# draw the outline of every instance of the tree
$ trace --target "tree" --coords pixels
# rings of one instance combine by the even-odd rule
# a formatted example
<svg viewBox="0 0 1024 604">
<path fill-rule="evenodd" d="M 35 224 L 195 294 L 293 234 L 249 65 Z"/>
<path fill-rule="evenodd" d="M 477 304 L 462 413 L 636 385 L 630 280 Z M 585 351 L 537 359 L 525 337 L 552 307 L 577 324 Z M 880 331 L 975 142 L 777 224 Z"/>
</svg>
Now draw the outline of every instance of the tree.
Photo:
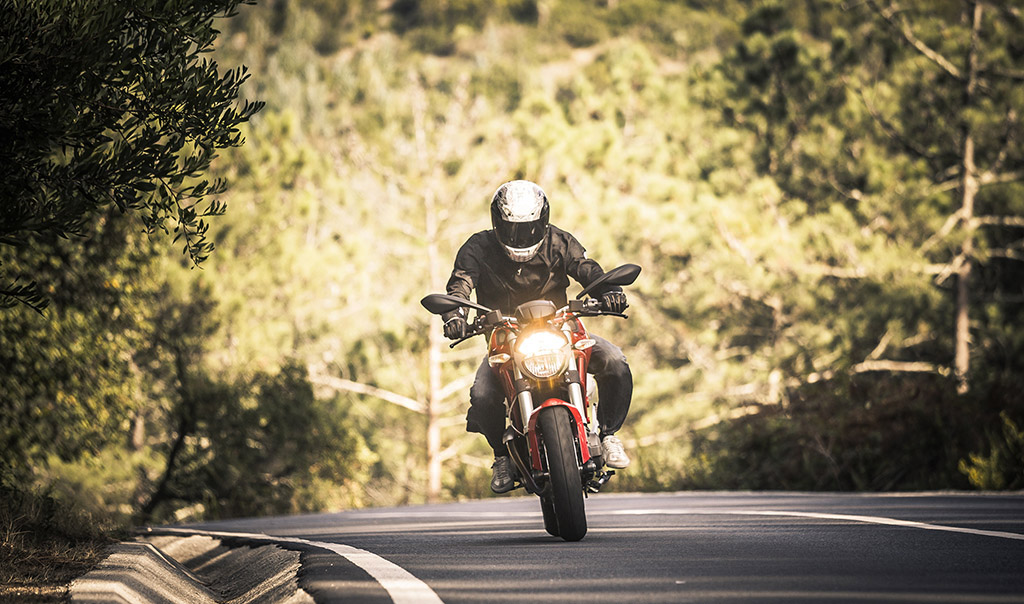
<svg viewBox="0 0 1024 604">
<path fill-rule="evenodd" d="M 736 292 L 703 317 L 720 325 L 716 340 L 748 369 L 767 362 L 780 370 L 781 405 L 749 405 L 760 398 L 756 381 L 740 397 L 752 412 L 697 430 L 693 443 L 698 465 L 710 460 L 709 487 L 757 488 L 781 482 L 795 488 L 914 488 L 966 484 L 957 473 L 957 460 L 977 447 L 983 431 L 1003 409 L 1008 417 L 1019 417 L 1021 282 L 1021 145 L 1016 115 L 1022 94 L 1017 11 L 984 3 L 859 3 L 849 11 L 828 3 L 815 3 L 815 27 L 807 27 L 803 5 L 763 3 L 742 21 L 743 35 L 721 66 L 701 82 L 713 107 L 724 107 L 725 123 L 755 136 L 743 138 L 757 172 L 777 187 L 736 217 L 733 206 L 753 200 L 720 187 L 713 222 L 735 259 L 715 258 L 717 287 Z M 711 253 L 691 245 L 685 271 L 692 274 Z M 720 160 L 707 169 L 715 183 L 730 164 Z M 685 311 L 690 317 L 707 309 L 703 303 Z M 715 355 L 703 355 L 706 366 L 716 368 Z M 749 459 L 765 460 L 765 466 L 751 469 Z M 718 140 L 727 140 L 728 129 L 720 126 Z M 978 80 L 969 87 L 971 64 Z"/>
<path fill-rule="evenodd" d="M 80 235 L 93 215 L 109 206 L 140 215 L 147 232 L 173 232 L 194 264 L 202 262 L 213 248 L 206 236 L 208 219 L 226 209 L 216 200 L 204 203 L 224 190 L 224 180 L 202 180 L 217 150 L 243 143 L 238 128 L 263 106 L 258 102 L 235 108 L 239 88 L 247 76 L 244 66 L 221 74 L 216 62 L 205 57 L 219 33 L 214 27 L 215 16 L 232 16 L 237 6 L 250 0 L 188 0 L 124 2 L 40 0 L 36 1 L 0 0 L 0 157 L 0 247 L 30 246 L 38 235 Z M 49 297 L 32 281 L 7 281 L 0 282 L 0 303 L 9 306 L 19 301 L 41 310 Z"/>
<path fill-rule="evenodd" d="M 772 2 L 753 10 L 743 22 L 744 36 L 723 66 L 729 86 L 723 102 L 733 123 L 756 134 L 755 156 L 759 170 L 780 186 L 785 206 L 803 208 L 801 221 L 826 230 L 829 222 L 839 229 L 804 247 L 824 299 L 835 293 L 835 319 L 853 325 L 842 341 L 856 343 L 848 352 L 855 371 L 930 372 L 955 375 L 961 392 L 968 390 L 971 348 L 1002 337 L 1017 310 L 1001 301 L 1020 293 L 1013 280 L 1020 272 L 1006 263 L 1019 257 L 1020 242 L 1012 230 L 1024 224 L 1011 183 L 1022 181 L 1024 156 L 1017 110 L 1022 94 L 1019 43 L 1012 34 L 1020 24 L 1020 11 L 961 2 L 890 4 L 871 1 L 845 13 L 828 4 L 815 11 L 820 37 L 798 25 L 804 10 Z M 970 321 L 971 309 L 986 308 L 984 324 Z M 880 299 L 904 299 L 902 304 L 880 305 L 867 302 Z M 953 316 L 954 330 L 944 325 Z"/>
<path fill-rule="evenodd" d="M 330 403 L 315 397 L 304 366 L 288 361 L 279 369 L 229 377 L 215 372 L 208 359 L 210 342 L 217 327 L 216 305 L 203 282 L 193 282 L 188 292 L 177 292 L 166 286 L 152 305 L 152 328 L 146 346 L 137 351 L 134 360 L 145 377 L 143 401 L 145 417 L 144 438 L 160 459 L 159 471 L 141 472 L 135 520 L 142 523 L 185 515 L 199 518 L 296 512 L 319 509 L 356 490 L 345 485 L 357 478 L 369 456 L 364 444 L 343 417 L 338 417 Z"/>
<path fill-rule="evenodd" d="M 0 432 L 0 482 L 22 484 L 36 464 L 53 454 L 67 461 L 107 443 L 124 441 L 121 426 L 140 402 L 136 392 L 141 383 L 132 356 L 151 335 L 150 308 L 158 297 L 151 274 L 156 253 L 149 238 L 140 232 L 140 222 L 121 216 L 112 208 L 81 227 L 85 237 L 63 238 L 51 233 L 38 236 L 33 246 L 14 248 L 8 263 L 9 275 L 34 277 L 53 303 L 44 316 L 23 305 L 0 313 Z"/>
<path fill-rule="evenodd" d="M 442 291 L 453 256 L 444 256 L 467 235 L 448 226 L 471 201 L 486 199 L 489 189 L 467 181 L 481 174 L 504 174 L 509 170 L 503 159 L 489 159 L 486 154 L 474 163 L 464 157 L 466 150 L 480 144 L 479 140 L 491 107 L 470 95 L 468 78 L 442 83 L 452 91 L 447 96 L 430 95 L 421 76 L 410 72 L 403 96 L 410 102 L 400 110 L 408 112 L 410 131 L 396 132 L 388 146 L 407 160 L 389 163 L 385 161 L 372 162 L 373 169 L 385 183 L 401 183 L 396 191 L 384 194 L 394 196 L 388 213 L 392 223 L 410 242 L 393 251 L 398 266 L 413 267 L 419 278 L 409 283 L 401 294 L 420 315 L 410 329 L 427 333 L 425 347 L 413 346 L 415 364 L 426 368 L 424 383 L 414 383 L 421 401 L 375 386 L 327 376 L 314 378 L 315 382 L 338 389 L 376 397 L 422 414 L 426 424 L 426 499 L 435 502 L 442 496 L 444 462 L 455 456 L 460 442 L 444 446 L 443 427 L 461 425 L 459 420 L 452 421 L 452 412 L 463 404 L 451 404 L 448 400 L 467 392 L 474 375 L 471 367 L 467 372 L 464 362 L 456 364 L 461 374 L 455 378 L 445 378 L 444 353 L 446 346 L 438 321 L 413 302 L 425 293 Z M 486 213 L 477 209 L 463 218 L 470 223 L 479 223 Z M 410 361 L 399 351 L 391 351 L 402 365 Z M 403 374 L 407 377 L 417 374 L 407 369 Z"/>
<path fill-rule="evenodd" d="M 877 120 L 895 147 L 929 167 L 931 190 L 945 193 L 948 199 L 947 220 L 928 240 L 929 247 L 954 255 L 938 281 L 955 276 L 955 348 L 953 366 L 961 394 L 969 390 L 972 350 L 978 340 L 971 310 L 979 306 L 978 294 L 992 296 L 992 284 L 978 281 L 978 269 L 1006 260 L 1024 260 L 1020 252 L 1024 240 L 982 232 L 979 227 L 1024 228 L 1024 210 L 1011 185 L 1024 182 L 1024 128 L 1017 113 L 1024 98 L 1024 64 L 1019 33 L 1024 22 L 1020 8 L 1008 4 L 966 1 L 934 3 L 912 2 L 904 4 L 867 0 L 866 5 L 894 40 L 884 63 L 864 63 L 863 80 L 876 82 L 875 89 L 888 85 L 900 91 L 901 104 L 890 111 L 877 111 Z"/>
</svg>

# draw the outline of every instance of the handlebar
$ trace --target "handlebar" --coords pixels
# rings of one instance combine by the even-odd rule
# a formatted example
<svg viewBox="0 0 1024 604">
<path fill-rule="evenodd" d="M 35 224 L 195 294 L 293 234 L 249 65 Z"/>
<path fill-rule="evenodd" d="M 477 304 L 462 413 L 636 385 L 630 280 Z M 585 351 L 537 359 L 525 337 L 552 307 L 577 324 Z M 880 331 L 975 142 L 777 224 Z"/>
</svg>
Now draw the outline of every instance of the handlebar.
<svg viewBox="0 0 1024 604">
<path fill-rule="evenodd" d="M 485 333 L 497 326 L 503 324 L 518 325 L 518 320 L 514 317 L 501 315 L 497 310 L 477 316 L 473 323 L 469 332 L 463 337 L 452 342 L 448 347 L 453 348 L 457 345 L 472 338 Z M 561 318 L 570 312 L 577 316 L 585 317 L 612 316 L 627 319 L 629 315 L 602 310 L 602 302 L 594 297 L 583 301 L 576 301 L 556 311 L 555 318 Z"/>
<path fill-rule="evenodd" d="M 453 348 L 457 345 L 474 337 L 484 333 L 488 330 L 482 327 L 474 326 L 474 329 L 473 329 L 463 337 L 452 342 L 449 346 L 449 348 Z"/>
<path fill-rule="evenodd" d="M 573 301 L 569 304 L 556 312 L 556 317 L 561 316 L 568 312 L 572 312 L 576 316 L 592 317 L 597 316 L 613 316 L 621 318 L 629 318 L 624 314 L 603 310 L 603 305 L 600 299 L 593 298 L 589 298 L 582 301 Z"/>
</svg>

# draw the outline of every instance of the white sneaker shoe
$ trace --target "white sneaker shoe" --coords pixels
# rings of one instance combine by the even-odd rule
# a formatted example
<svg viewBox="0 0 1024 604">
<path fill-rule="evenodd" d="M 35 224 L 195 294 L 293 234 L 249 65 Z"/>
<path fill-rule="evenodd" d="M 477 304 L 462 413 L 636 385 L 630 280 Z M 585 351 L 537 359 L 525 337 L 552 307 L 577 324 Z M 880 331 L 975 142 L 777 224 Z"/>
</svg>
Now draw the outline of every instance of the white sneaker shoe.
<svg viewBox="0 0 1024 604">
<path fill-rule="evenodd" d="M 620 440 L 615 435 L 606 435 L 602 441 L 602 451 L 605 463 L 609 467 L 617 469 L 622 469 L 627 468 L 630 464 L 630 460 L 625 452 L 624 447 Z"/>
</svg>

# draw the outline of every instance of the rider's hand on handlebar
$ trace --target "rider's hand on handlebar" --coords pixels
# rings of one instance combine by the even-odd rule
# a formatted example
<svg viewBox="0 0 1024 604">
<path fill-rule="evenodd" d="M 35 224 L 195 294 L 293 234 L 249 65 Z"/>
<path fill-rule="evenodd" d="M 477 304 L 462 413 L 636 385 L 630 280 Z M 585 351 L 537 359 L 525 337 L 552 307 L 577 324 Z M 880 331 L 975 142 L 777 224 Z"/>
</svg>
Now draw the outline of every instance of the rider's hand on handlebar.
<svg viewBox="0 0 1024 604">
<path fill-rule="evenodd" d="M 602 295 L 602 305 L 608 312 L 620 314 L 628 307 L 625 294 L 620 291 L 618 292 L 608 292 Z"/>
<path fill-rule="evenodd" d="M 453 340 L 458 340 L 466 337 L 469 327 L 468 323 L 464 317 L 456 315 L 448 320 L 444 325 L 444 334 L 446 338 Z"/>
</svg>

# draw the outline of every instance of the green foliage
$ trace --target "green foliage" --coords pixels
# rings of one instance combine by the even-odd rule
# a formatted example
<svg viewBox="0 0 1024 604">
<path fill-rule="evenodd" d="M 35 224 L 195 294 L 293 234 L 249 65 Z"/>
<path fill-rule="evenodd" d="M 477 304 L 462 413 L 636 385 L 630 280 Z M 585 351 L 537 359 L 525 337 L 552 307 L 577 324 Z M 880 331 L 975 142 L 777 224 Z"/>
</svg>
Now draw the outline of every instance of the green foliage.
<svg viewBox="0 0 1024 604">
<path fill-rule="evenodd" d="M 330 407 L 315 398 L 304 369 L 292 364 L 275 374 L 258 374 L 238 384 L 225 384 L 201 375 L 190 376 L 187 397 L 175 412 L 183 429 L 167 447 L 180 446 L 166 483 L 160 485 L 154 501 L 143 509 L 153 514 L 145 520 L 247 516 L 312 511 L 338 502 L 339 495 L 329 489 L 345 490 L 343 483 L 356 477 L 357 463 L 366 456 L 360 439 L 330 414 Z"/>
<path fill-rule="evenodd" d="M 166 521 L 425 501 L 424 415 L 373 397 L 333 390 L 327 378 L 340 377 L 426 402 L 438 377 L 442 387 L 472 374 L 483 352 L 481 342 L 443 353 L 439 377 L 428 371 L 438 324 L 417 303 L 425 293 L 441 289 L 458 244 L 488 225 L 486 204 L 496 185 L 512 178 L 536 179 L 551 196 L 553 223 L 572 231 L 604 266 L 637 261 L 645 271 L 629 293 L 631 321 L 596 320 L 587 327 L 623 346 L 636 377 L 634 404 L 622 434 L 635 463 L 611 483 L 618 490 L 710 488 L 889 489 L 969 487 L 967 472 L 1012 484 L 1014 431 L 998 436 L 999 410 L 1017 420 L 1024 345 L 1020 233 L 1013 220 L 980 224 L 974 394 L 958 398 L 945 374 L 952 346 L 949 264 L 964 234 L 946 226 L 957 208 L 946 180 L 965 122 L 982 135 L 985 165 L 1020 170 L 1019 138 L 1006 107 L 1023 99 L 1020 84 L 993 79 L 978 105 L 955 115 L 954 85 L 864 8 L 845 10 L 833 3 L 616 1 L 396 2 L 270 1 L 229 20 L 214 56 L 221 64 L 248 64 L 259 77 L 233 80 L 236 95 L 267 100 L 267 107 L 244 125 L 245 146 L 227 146 L 209 176 L 234 183 L 218 200 L 232 207 L 208 238 L 219 248 L 198 273 L 182 262 L 154 258 L 142 216 L 132 223 L 114 211 L 82 227 L 90 238 L 39 237 L 1 258 L 15 284 L 34 282 L 55 301 L 45 318 L 22 307 L 0 317 L 0 358 L 13 370 L 1 376 L 4 479 L 33 483 L 104 518 Z M 467 387 L 446 389 L 435 407 L 442 425 L 443 498 L 487 497 L 488 451 L 481 439 L 463 432 Z M 1020 69 L 1018 43 L 1000 14 L 987 16 L 983 62 L 1008 74 Z M 959 4 L 945 3 L 919 23 L 919 35 L 936 48 L 960 57 Z M 1011 218 L 1024 214 L 1020 184 L 1000 183 L 983 188 L 978 213 Z"/>
<path fill-rule="evenodd" d="M 990 446 L 988 455 L 972 453 L 968 459 L 961 459 L 958 467 L 975 488 L 990 490 L 1017 490 L 1024 487 L 1024 433 L 1005 411 L 999 415 L 1002 422 L 1001 433 L 989 437 Z"/>
<path fill-rule="evenodd" d="M 588 2 L 580 1 L 576 2 L 558 2 L 551 12 L 550 25 L 555 33 L 566 40 L 569 44 L 575 47 L 584 47 L 591 46 L 609 37 L 609 30 L 605 20 L 598 9 Z"/>
<path fill-rule="evenodd" d="M 496 3 L 486 0 L 399 0 L 392 3 L 389 10 L 393 15 L 393 27 L 398 33 L 406 35 L 414 48 L 420 51 L 441 56 L 451 55 L 455 50 L 455 35 L 458 28 L 482 29 L 490 15 L 497 12 L 501 7 L 501 3 Z M 517 7 L 517 14 L 528 13 L 528 8 Z"/>
<path fill-rule="evenodd" d="M 94 567 L 106 554 L 106 548 L 112 540 L 123 536 L 119 533 L 104 533 L 105 527 L 95 523 L 93 518 L 78 509 L 45 494 L 0 486 L 0 599 L 7 601 L 56 601 L 72 581 Z"/>
<path fill-rule="evenodd" d="M 0 150 L 0 243 L 5 247 L 31 245 L 33 234 L 65 236 L 80 234 L 95 213 L 109 207 L 138 214 L 149 231 L 173 232 L 191 259 L 199 264 L 213 248 L 206 238 L 209 217 L 224 213 L 222 202 L 203 202 L 224 192 L 224 181 L 202 179 L 217 150 L 242 144 L 238 127 L 260 109 L 261 103 L 233 106 L 246 76 L 244 67 L 222 73 L 208 54 L 218 33 L 213 27 L 214 17 L 232 13 L 241 0 L 154 1 L 128 4 L 97 1 L 67 2 L 5 0 L 0 6 L 4 17 L 0 30 L 0 119 L 3 125 Z M 5 306 L 19 300 L 38 308 L 45 304 L 46 294 L 22 281 L 0 290 Z"/>
<path fill-rule="evenodd" d="M 101 537 L 107 528 L 94 522 L 94 519 L 80 509 L 69 505 L 50 495 L 0 486 L 0 541 L 7 547 L 18 535 L 37 533 L 45 538 L 55 536 L 73 540 L 81 540 Z"/>
<path fill-rule="evenodd" d="M 868 100 L 854 82 L 900 49 L 858 15 L 827 3 L 695 6 L 656 2 L 591 3 L 574 1 L 538 3 L 537 28 L 504 23 L 500 8 L 474 21 L 428 3 L 397 3 L 393 36 L 379 35 L 309 64 L 313 49 L 287 31 L 235 45 L 222 51 L 266 69 L 260 92 L 269 109 L 251 124 L 250 144 L 230 155 L 241 178 L 230 203 L 244 208 L 222 245 L 238 261 L 214 285 L 232 303 L 225 335 L 241 358 L 274 360 L 285 347 L 317 370 L 423 398 L 427 319 L 415 304 L 419 296 L 440 286 L 428 260 L 432 240 L 444 265 L 467 234 L 486 226 L 485 197 L 502 181 L 520 176 L 541 182 L 553 200 L 553 221 L 578 235 L 593 256 L 606 265 L 637 260 L 646 272 L 631 294 L 631 322 L 591 326 L 627 349 L 638 383 L 625 438 L 663 437 L 663 450 L 638 449 L 638 469 L 621 483 L 631 488 L 670 488 L 695 484 L 728 448 L 692 449 L 693 429 L 717 416 L 726 427 L 733 412 L 763 404 L 767 417 L 818 384 L 871 377 L 895 392 L 913 390 L 921 375 L 870 369 L 877 360 L 931 369 L 934 380 L 948 362 L 950 300 L 929 271 L 951 250 L 931 240 L 949 216 L 949 199 L 932 190 L 928 164 L 898 151 L 873 112 L 898 108 L 903 86 L 878 86 Z M 423 440 L 418 418 L 384 403 L 352 400 L 353 407 L 394 427 L 358 418 L 357 427 L 380 457 L 373 470 L 374 501 L 414 501 Z M 475 442 L 463 440 L 454 401 L 445 438 L 464 462 L 447 462 L 449 496 L 476 494 L 464 481 L 486 472 Z M 954 465 L 974 441 L 963 437 L 944 458 L 935 483 L 964 484 Z M 838 488 L 899 488 L 905 483 L 848 469 Z M 1001 343 L 1020 340 L 1000 305 L 990 328 Z M 873 464 L 903 450 L 860 451 L 856 443 L 837 437 L 834 442 Z M 930 420 L 922 398 L 906 423 L 956 424 L 950 419 Z M 439 206 L 437 239 L 427 234 L 427 198 Z M 460 355 L 444 368 L 444 381 L 473 369 Z M 798 467 L 805 449 L 777 444 L 777 451 Z M 423 32 L 429 29 L 441 56 L 424 58 Z M 827 395 L 837 408 L 854 396 L 838 387 Z M 316 14 L 305 13 L 304 27 L 318 29 Z M 259 46 L 274 49 L 272 61 L 262 62 Z M 275 296 L 260 296 L 267 282 L 274 283 Z M 793 436 L 781 429 L 772 443 Z M 566 40 L 569 29 L 586 37 Z"/>
<path fill-rule="evenodd" d="M 143 345 L 147 332 L 145 306 L 155 293 L 150 276 L 154 256 L 151 244 L 138 225 L 113 211 L 94 218 L 81 228 L 88 237 L 67 239 L 51 234 L 38 236 L 31 247 L 15 248 L 16 256 L 8 258 L 8 271 L 15 276 L 32 275 L 54 302 L 44 316 L 23 306 L 0 313 L 0 399 L 0 482 L 24 483 L 32 466 L 52 454 L 67 460 L 119 438 L 120 426 L 141 402 L 135 395 L 140 382 L 129 352 Z"/>
<path fill-rule="evenodd" d="M 967 486 L 956 471 L 956 455 L 977 438 L 973 427 L 960 421 L 963 402 L 957 399 L 948 380 L 929 377 L 895 380 L 884 376 L 866 375 L 854 379 L 808 385 L 791 395 L 788 405 L 762 408 L 759 413 L 706 429 L 695 435 L 694 454 L 706 461 L 703 468 L 690 477 L 690 484 L 702 488 L 811 490 L 868 490 L 873 491 L 958 488 Z M 975 413 L 988 414 L 990 410 L 975 408 Z"/>
<path fill-rule="evenodd" d="M 854 10 L 854 28 L 879 36 L 905 25 L 914 32 L 916 45 L 895 44 L 881 52 L 872 50 L 858 57 L 850 82 L 859 90 L 860 101 L 873 115 L 872 127 L 862 138 L 877 149 L 869 156 L 873 163 L 889 157 L 889 166 L 876 165 L 869 174 L 873 188 L 888 188 L 885 194 L 863 199 L 862 204 L 883 214 L 895 232 L 921 232 L 922 240 L 912 242 L 925 262 L 953 265 L 966 261 L 972 267 L 969 293 L 973 342 L 1016 341 L 1004 331 L 1021 312 L 1019 273 L 1021 256 L 1014 251 L 1020 239 L 1020 228 L 1010 226 L 1024 210 L 1014 193 L 1020 188 L 1020 171 L 1024 164 L 1023 129 L 1016 117 L 1023 88 L 1018 75 L 1024 63 L 1010 54 L 1019 44 L 1014 34 L 1021 26 L 1020 14 L 987 6 L 981 7 L 977 33 L 972 31 L 974 7 L 946 1 L 937 5 L 914 3 L 913 19 L 898 17 L 892 24 L 879 11 Z M 987 364 L 983 374 L 1000 372 L 1004 366 L 1019 366 L 1020 350 L 1015 344 L 988 346 L 983 344 L 974 348 L 971 361 Z M 971 208 L 965 208 L 964 175 L 977 176 L 981 181 Z M 933 280 L 935 285 L 945 289 L 952 285 L 948 270 Z M 977 66 L 975 87 L 966 79 L 970 64 Z M 960 213 L 970 211 L 976 219 L 957 222 Z M 935 53 L 929 58 L 917 49 L 923 45 Z M 903 34 L 892 36 L 900 43 Z"/>
<path fill-rule="evenodd" d="M 88 451 L 70 460 L 64 460 L 54 455 L 39 465 L 31 488 L 48 495 L 60 508 L 74 511 L 74 517 L 79 518 L 99 534 L 128 527 L 141 499 L 147 495 L 140 477 L 155 474 L 160 470 L 162 460 L 153 448 L 134 450 L 115 440 L 101 448 Z"/>
</svg>

